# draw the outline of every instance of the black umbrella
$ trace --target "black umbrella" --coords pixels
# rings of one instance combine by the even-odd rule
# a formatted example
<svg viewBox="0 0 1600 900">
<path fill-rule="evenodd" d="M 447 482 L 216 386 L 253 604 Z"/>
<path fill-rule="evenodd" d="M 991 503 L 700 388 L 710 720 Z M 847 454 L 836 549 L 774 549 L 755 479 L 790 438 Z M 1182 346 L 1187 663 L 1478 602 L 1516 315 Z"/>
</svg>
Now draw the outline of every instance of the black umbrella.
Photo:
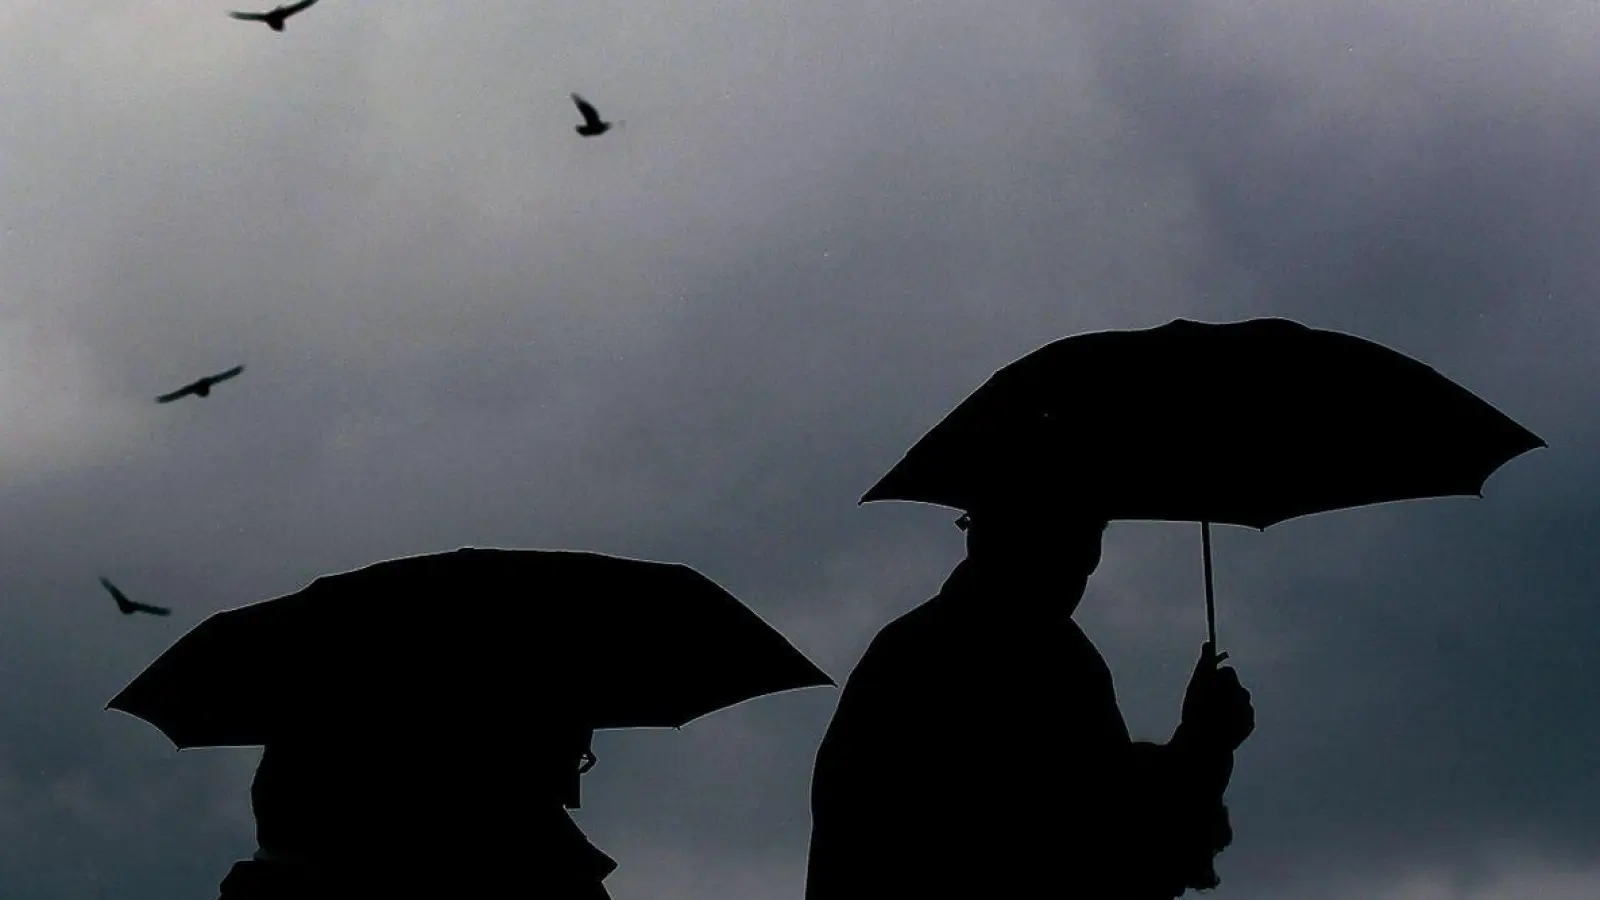
<svg viewBox="0 0 1600 900">
<path fill-rule="evenodd" d="M 261 745 L 270 737 L 412 720 L 455 723 L 465 730 L 493 721 L 574 716 L 592 728 L 679 727 L 702 715 L 758 696 L 833 682 L 783 637 L 724 589 L 689 567 L 581 552 L 463 548 L 456 551 L 385 561 L 351 572 L 318 578 L 300 592 L 210 616 L 164 653 L 107 705 L 153 723 L 180 748 Z"/>
<path fill-rule="evenodd" d="M 1209 635 L 1216 642 L 1208 524 L 1213 522 L 1263 528 L 1288 519 L 1331 510 L 1402 500 L 1450 496 L 1479 496 L 1486 479 L 1506 461 L 1545 443 L 1484 401 L 1424 364 L 1368 340 L 1273 318 L 1212 325 L 1180 319 L 1152 329 L 1089 333 L 1058 340 L 1001 369 L 926 435 L 861 500 L 916 500 L 966 510 L 993 498 L 1022 493 L 1093 502 L 1113 519 L 1200 521 L 1202 525 Z"/>
</svg>

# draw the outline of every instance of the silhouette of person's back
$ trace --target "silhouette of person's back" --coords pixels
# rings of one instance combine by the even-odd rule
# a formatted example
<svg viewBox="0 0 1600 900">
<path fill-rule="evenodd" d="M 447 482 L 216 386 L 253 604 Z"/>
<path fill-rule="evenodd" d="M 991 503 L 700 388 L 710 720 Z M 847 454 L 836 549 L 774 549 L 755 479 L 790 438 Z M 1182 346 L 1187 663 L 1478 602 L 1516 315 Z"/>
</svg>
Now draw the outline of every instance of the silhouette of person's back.
<svg viewBox="0 0 1600 900">
<path fill-rule="evenodd" d="M 1211 860 L 1232 839 L 1221 798 L 1232 769 L 1232 752 L 1253 727 L 1253 713 L 1232 669 L 1218 670 L 1206 647 L 1185 703 L 1184 723 L 1167 745 L 1134 743 L 1117 707 L 1110 670 L 1071 616 L 1098 561 L 1105 519 L 1053 520 L 1023 508 L 972 512 L 967 555 L 935 597 L 882 629 L 849 678 L 816 760 L 812 792 L 813 823 L 806 900 L 935 896 L 1052 896 L 1066 898 L 1169 898 L 1217 883 Z"/>
</svg>

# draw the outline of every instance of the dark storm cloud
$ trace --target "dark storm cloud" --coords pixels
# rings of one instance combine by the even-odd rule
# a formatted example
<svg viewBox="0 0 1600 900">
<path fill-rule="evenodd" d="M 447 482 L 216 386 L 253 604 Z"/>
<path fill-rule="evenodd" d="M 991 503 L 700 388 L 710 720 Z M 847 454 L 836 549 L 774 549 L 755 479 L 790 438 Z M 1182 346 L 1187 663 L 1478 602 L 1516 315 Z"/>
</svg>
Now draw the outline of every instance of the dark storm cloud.
<svg viewBox="0 0 1600 900">
<path fill-rule="evenodd" d="M 70 3 L 13 13 L 0 64 L 14 128 L 0 157 L 7 243 L 0 336 L 1 483 L 0 648 L 0 836 L 0 892 L 11 898 L 203 896 L 252 839 L 245 794 L 254 751 L 173 755 L 152 728 L 99 708 L 144 663 L 207 612 L 295 590 L 319 573 L 464 544 L 579 547 L 688 562 L 736 592 L 842 681 L 877 626 L 932 593 L 961 552 L 949 511 L 854 501 L 917 437 L 995 368 L 1063 333 L 1274 313 L 1360 333 L 1421 357 L 1509 412 L 1551 443 L 1490 480 L 1485 499 L 1353 512 L 1216 538 L 1221 632 L 1256 695 L 1261 721 L 1230 792 L 1239 838 L 1221 868 L 1229 896 L 1323 898 L 1338 889 L 1402 900 L 1453 894 L 1479 900 L 1592 887 L 1597 783 L 1580 750 L 1592 744 L 1595 498 L 1591 241 L 1594 235 L 1593 15 L 1559 3 L 1470 11 L 1430 4 L 1263 10 L 1258 3 L 734 8 L 634 3 L 373 10 L 322 3 L 278 36 L 175 2 L 108 11 Z M 615 896 L 800 896 L 810 760 L 837 693 L 820 689 L 756 701 L 675 731 L 602 735 L 580 819 L 618 860 Z M 1112 662 L 1135 731 L 1165 738 L 1203 630 L 1197 526 L 1117 524 L 1083 615 Z M 122 620 L 93 581 L 100 571 L 143 600 L 175 607 L 167 623 Z M 242 361 L 247 372 L 204 401 L 156 407 L 155 393 Z M 571 89 L 628 125 L 593 142 L 572 135 Z M 998 775 L 1025 790 L 1024 768 Z"/>
</svg>

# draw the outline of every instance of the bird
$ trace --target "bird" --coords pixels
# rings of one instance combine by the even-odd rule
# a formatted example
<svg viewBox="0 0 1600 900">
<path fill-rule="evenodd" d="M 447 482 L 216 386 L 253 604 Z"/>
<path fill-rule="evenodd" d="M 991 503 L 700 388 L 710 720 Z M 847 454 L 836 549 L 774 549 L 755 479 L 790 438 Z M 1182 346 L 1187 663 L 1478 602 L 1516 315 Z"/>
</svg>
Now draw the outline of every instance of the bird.
<svg viewBox="0 0 1600 900">
<path fill-rule="evenodd" d="M 300 2 L 277 7 L 269 12 L 262 13 L 230 12 L 230 17 L 240 20 L 265 22 L 274 32 L 284 32 L 286 19 L 312 6 L 317 0 L 300 0 Z"/>
<path fill-rule="evenodd" d="M 191 394 L 203 398 L 208 396 L 213 386 L 218 383 L 232 378 L 240 374 L 244 370 L 244 366 L 240 365 L 221 373 L 204 377 L 170 393 L 162 395 L 156 398 L 158 403 L 168 403 Z"/>
<path fill-rule="evenodd" d="M 111 595 L 115 601 L 120 612 L 125 615 L 129 615 L 140 612 L 158 616 L 167 616 L 171 613 L 170 609 L 141 603 L 130 600 L 111 582 L 106 578 L 102 576 L 98 579 L 102 585 Z"/>
<path fill-rule="evenodd" d="M 612 128 L 615 123 L 603 121 L 595 107 L 576 93 L 571 93 L 571 98 L 585 120 L 583 124 L 575 127 L 575 132 L 584 137 L 593 137 L 604 133 Z"/>
</svg>

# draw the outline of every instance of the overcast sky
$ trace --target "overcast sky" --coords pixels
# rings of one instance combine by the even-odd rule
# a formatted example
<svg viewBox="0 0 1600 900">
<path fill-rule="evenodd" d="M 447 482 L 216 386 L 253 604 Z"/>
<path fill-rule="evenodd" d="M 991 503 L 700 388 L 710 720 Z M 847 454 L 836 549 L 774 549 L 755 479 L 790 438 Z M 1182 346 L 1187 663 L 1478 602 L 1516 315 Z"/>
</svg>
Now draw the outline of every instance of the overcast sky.
<svg viewBox="0 0 1600 900">
<path fill-rule="evenodd" d="M 101 707 L 154 656 L 209 613 L 295 590 L 318 574 L 461 545 L 577 548 L 689 563 L 735 592 L 842 682 L 878 627 L 932 594 L 963 552 L 949 509 L 855 500 L 925 431 L 996 368 L 1053 339 L 1086 330 L 1277 315 L 1365 335 L 1425 360 L 1549 441 L 1492 477 L 1483 497 L 1352 511 L 1215 536 L 1220 637 L 1254 695 L 1259 720 L 1228 792 L 1237 841 L 1220 859 L 1220 898 L 1429 900 L 1600 897 L 1600 674 L 1594 661 L 1600 630 L 1600 354 L 1600 5 L 1579 0 L 1509 3 L 1118 0 L 699 2 L 624 0 L 381 4 L 325 0 L 276 33 L 197 0 L 0 0 L 0 896 L 13 900 L 210 898 L 232 862 L 254 850 L 247 791 L 258 750 L 175 751 L 153 727 Z M 770 696 L 670 732 L 603 733 L 578 819 L 621 866 L 607 882 L 617 900 L 801 897 L 811 762 L 838 691 Z M 1128 722 L 1140 737 L 1166 739 L 1205 629 L 1198 525 L 1117 523 L 1079 618 L 1111 662 Z M 247 371 L 203 400 L 156 406 L 154 395 L 241 362 Z M 94 580 L 102 573 L 137 599 L 174 606 L 172 618 L 119 617 Z M 574 135 L 573 90 L 625 125 L 594 141 Z M 1027 790 L 1026 759 L 996 767 L 1005 789 Z"/>
</svg>

